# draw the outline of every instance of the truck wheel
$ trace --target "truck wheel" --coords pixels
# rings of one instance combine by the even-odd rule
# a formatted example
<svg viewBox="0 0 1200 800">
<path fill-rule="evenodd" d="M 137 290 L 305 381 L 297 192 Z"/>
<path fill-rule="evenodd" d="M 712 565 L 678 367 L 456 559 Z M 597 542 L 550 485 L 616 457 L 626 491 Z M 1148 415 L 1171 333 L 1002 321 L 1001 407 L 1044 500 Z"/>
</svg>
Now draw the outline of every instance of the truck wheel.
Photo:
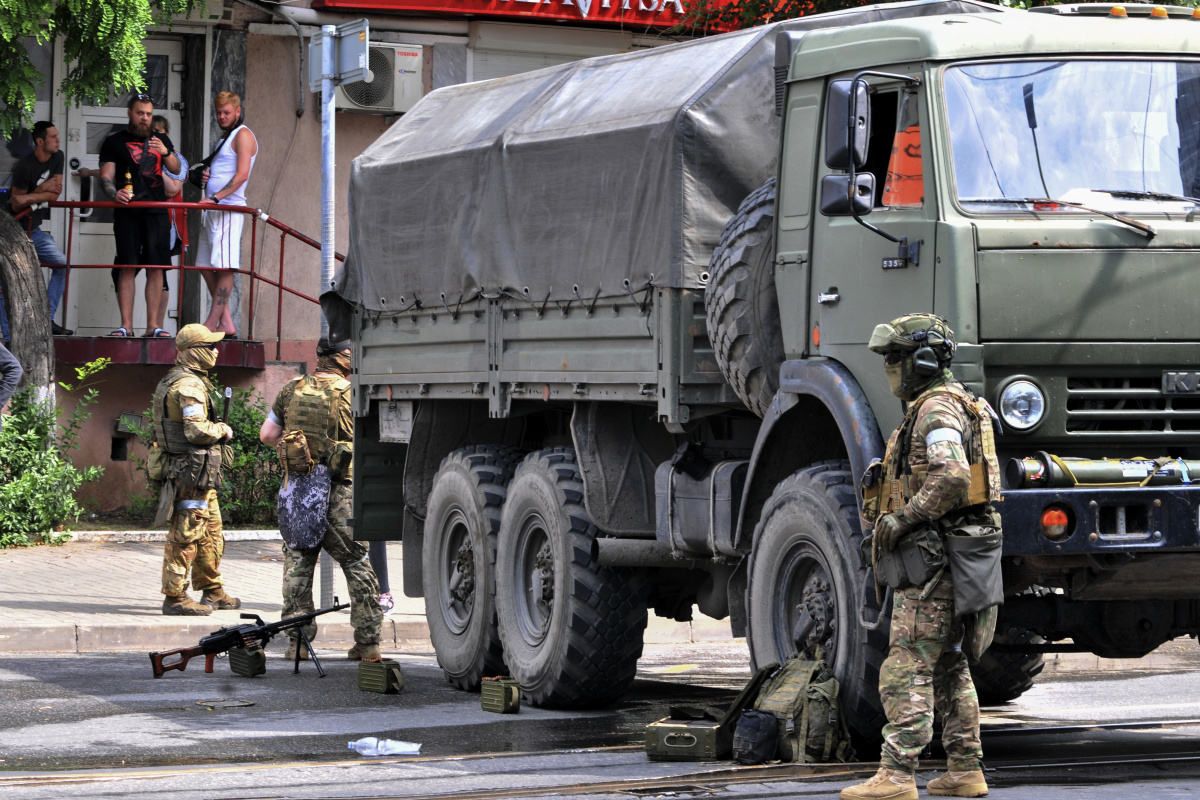
<svg viewBox="0 0 1200 800">
<path fill-rule="evenodd" d="M 1032 687 L 1035 679 L 1044 669 L 1045 661 L 1043 653 L 999 652 L 989 648 L 971 669 L 971 675 L 981 705 L 998 705 L 1014 700 Z M 1003 634 L 997 632 L 993 643 L 1014 644 L 1043 644 L 1045 639 L 1025 629 L 1011 629 Z"/>
<path fill-rule="evenodd" d="M 451 453 L 443 459 L 430 492 L 424 529 L 423 568 L 426 617 L 439 664 L 452 684 L 463 690 L 477 690 L 483 677 L 505 673 L 495 609 L 495 561 L 497 537 L 506 488 L 522 455 L 518 450 L 500 446 L 472 446 Z"/>
<path fill-rule="evenodd" d="M 844 714 L 857 743 L 878 743 L 885 720 L 878 692 L 878 674 L 888 647 L 888 622 L 884 622 L 877 631 L 867 631 L 859 622 L 860 606 L 870 606 L 864 613 L 869 621 L 877 618 L 873 586 L 866 585 L 867 571 L 858 550 L 861 537 L 853 478 L 849 463 L 834 460 L 803 468 L 779 483 L 763 509 L 750 557 L 747 599 L 749 645 L 754 666 L 784 661 L 798 654 L 794 637 L 797 628 L 805 629 L 822 643 L 840 684 Z"/>
<path fill-rule="evenodd" d="M 640 570 L 599 566 L 595 540 L 598 532 L 583 506 L 583 488 L 573 449 L 555 448 L 531 453 L 516 469 L 503 510 L 497 557 L 499 630 L 510 675 L 520 681 L 523 695 L 532 705 L 565 708 L 597 707 L 618 699 L 633 681 L 647 619 L 645 580 Z"/>
<path fill-rule="evenodd" d="M 760 417 L 764 416 L 779 386 L 779 368 L 785 357 L 774 277 L 774 259 L 776 186 L 774 177 L 746 198 L 724 229 L 710 263 L 710 275 L 705 297 L 708 334 L 722 373 L 745 405 Z"/>
</svg>

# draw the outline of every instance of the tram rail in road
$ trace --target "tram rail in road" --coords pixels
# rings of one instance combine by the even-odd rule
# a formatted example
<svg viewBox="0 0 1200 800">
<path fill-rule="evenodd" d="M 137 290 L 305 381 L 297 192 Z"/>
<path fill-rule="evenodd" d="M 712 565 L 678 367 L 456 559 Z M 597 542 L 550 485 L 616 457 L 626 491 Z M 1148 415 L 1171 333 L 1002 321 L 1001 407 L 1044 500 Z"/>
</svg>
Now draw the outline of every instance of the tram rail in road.
<svg viewBox="0 0 1200 800">
<path fill-rule="evenodd" d="M 585 767 L 592 780 L 457 791 L 360 795 L 374 799 L 390 797 L 406 800 L 498 800 L 522 797 L 712 797 L 727 793 L 740 799 L 807 796 L 831 797 L 829 785 L 853 782 L 874 772 L 877 763 L 732 765 L 715 761 L 665 777 L 603 779 L 605 773 L 627 772 L 633 759 L 612 756 L 637 756 L 642 748 L 636 744 L 608 747 L 519 752 L 498 752 L 453 756 L 386 758 L 352 761 L 226 765 L 14 774 L 0 778 L 0 796 L 5 789 L 91 785 L 141 784 L 142 794 L 149 786 L 144 782 L 174 779 L 201 783 L 218 776 L 237 775 L 239 786 L 257 785 L 256 776 L 290 770 L 304 771 L 329 769 L 396 768 L 398 781 L 410 782 L 404 771 L 493 762 L 492 775 L 510 775 L 535 771 L 539 762 L 553 772 L 555 761 L 565 757 L 595 757 Z M 988 782 L 996 789 L 1053 784 L 1060 786 L 1098 785 L 1162 778 L 1168 770 L 1172 778 L 1200 778 L 1200 736 L 1194 742 L 1173 740 L 1184 749 L 1167 750 L 1161 741 L 1145 742 L 1147 752 L 1128 751 L 1110 757 L 1089 749 L 1086 740 L 1078 756 L 1056 757 L 1052 751 L 1070 742 L 1071 737 L 1101 732 L 1172 730 L 1200 726 L 1200 719 L 1164 719 L 1121 722 L 1087 722 L 1064 725 L 1005 725 L 983 729 L 984 740 L 1011 739 L 1022 749 L 1020 756 L 988 760 Z M 923 762 L 921 773 L 940 771 L 944 762 L 933 760 Z M 1030 761 L 1028 752 L 1035 747 L 1041 754 L 1051 750 L 1051 757 Z M 237 793 L 222 795 L 219 790 L 208 797 L 245 797 Z"/>
</svg>

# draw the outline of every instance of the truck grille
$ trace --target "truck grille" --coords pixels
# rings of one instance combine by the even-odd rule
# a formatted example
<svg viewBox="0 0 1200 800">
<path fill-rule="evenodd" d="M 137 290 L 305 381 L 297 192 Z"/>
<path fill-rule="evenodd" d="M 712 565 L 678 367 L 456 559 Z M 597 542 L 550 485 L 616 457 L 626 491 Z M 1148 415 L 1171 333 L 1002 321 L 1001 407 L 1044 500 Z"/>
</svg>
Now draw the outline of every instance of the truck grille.
<svg viewBox="0 0 1200 800">
<path fill-rule="evenodd" d="M 1066 430 L 1073 434 L 1138 433 L 1200 433 L 1200 395 L 1165 395 L 1161 390 L 1161 377 L 1119 378 L 1067 378 Z"/>
</svg>

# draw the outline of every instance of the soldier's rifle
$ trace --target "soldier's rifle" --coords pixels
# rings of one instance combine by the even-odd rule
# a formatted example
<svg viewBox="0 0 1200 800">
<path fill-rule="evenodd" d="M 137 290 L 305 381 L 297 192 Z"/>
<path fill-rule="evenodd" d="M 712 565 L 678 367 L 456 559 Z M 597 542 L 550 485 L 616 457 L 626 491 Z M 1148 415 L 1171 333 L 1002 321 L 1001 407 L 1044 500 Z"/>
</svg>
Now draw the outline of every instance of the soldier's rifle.
<svg viewBox="0 0 1200 800">
<path fill-rule="evenodd" d="M 241 613 L 240 618 L 254 620 L 257 624 L 245 624 L 221 628 L 203 637 L 196 646 L 167 651 L 149 653 L 155 678 L 161 678 L 166 671 L 175 670 L 184 671 L 191 658 L 205 656 L 205 673 L 212 673 L 216 656 L 235 648 L 242 648 L 249 651 L 261 650 L 274 636 L 296 628 L 321 678 L 326 676 L 303 628 L 321 615 L 348 608 L 349 604 L 338 604 L 336 596 L 332 606 L 266 624 L 257 614 Z M 299 672 L 300 650 L 298 646 L 293 672 Z M 177 657 L 173 662 L 166 659 Z"/>
</svg>

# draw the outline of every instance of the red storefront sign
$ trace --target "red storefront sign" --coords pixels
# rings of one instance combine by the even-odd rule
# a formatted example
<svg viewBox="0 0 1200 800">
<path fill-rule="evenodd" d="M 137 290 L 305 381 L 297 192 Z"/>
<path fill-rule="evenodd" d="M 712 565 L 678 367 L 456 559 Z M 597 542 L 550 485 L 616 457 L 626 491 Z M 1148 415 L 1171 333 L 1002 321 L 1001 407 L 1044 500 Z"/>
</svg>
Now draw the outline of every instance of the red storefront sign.
<svg viewBox="0 0 1200 800">
<path fill-rule="evenodd" d="M 680 24 L 685 12 L 682 0 L 314 0 L 313 6 L 320 9 L 424 12 L 433 15 L 446 15 L 535 20 L 563 20 L 581 23 L 619 24 L 630 27 L 668 28 Z"/>
</svg>

